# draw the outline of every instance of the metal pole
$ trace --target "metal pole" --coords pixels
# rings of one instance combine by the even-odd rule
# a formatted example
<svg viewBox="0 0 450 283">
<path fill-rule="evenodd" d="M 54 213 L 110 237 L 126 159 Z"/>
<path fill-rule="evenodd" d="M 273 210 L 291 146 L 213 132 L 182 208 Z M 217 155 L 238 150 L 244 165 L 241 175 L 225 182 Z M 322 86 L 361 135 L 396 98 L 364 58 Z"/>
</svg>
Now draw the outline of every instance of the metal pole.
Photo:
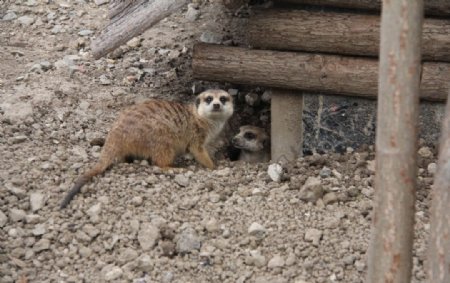
<svg viewBox="0 0 450 283">
<path fill-rule="evenodd" d="M 388 282 L 393 283 L 410 283 L 412 268 L 412 254 L 414 219 L 414 212 L 417 166 L 417 139 L 420 73 L 421 67 L 421 38 L 423 15 L 423 0 L 384 0 L 382 6 L 378 99 L 376 150 L 375 200 L 371 242 L 369 250 L 367 282 L 372 283 Z"/>
</svg>

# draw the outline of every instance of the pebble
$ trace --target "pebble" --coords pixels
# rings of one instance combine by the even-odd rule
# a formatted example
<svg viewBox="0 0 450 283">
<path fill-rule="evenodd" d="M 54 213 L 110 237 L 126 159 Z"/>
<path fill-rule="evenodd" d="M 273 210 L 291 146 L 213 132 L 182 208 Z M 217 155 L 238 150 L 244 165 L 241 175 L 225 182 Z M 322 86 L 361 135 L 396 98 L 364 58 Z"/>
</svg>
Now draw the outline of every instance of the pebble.
<svg viewBox="0 0 450 283">
<path fill-rule="evenodd" d="M 25 220 L 26 223 L 31 224 L 36 224 L 40 222 L 41 222 L 41 217 L 39 215 L 35 214 L 28 214 L 30 215 L 26 215 Z"/>
<path fill-rule="evenodd" d="M 7 220 L 8 220 L 6 215 L 0 210 L 0 228 L 5 226 L 7 222 Z"/>
<path fill-rule="evenodd" d="M 259 252 L 261 251 L 255 250 L 251 250 L 246 258 L 245 263 L 248 265 L 252 265 L 258 267 L 262 267 L 266 266 L 267 260 L 266 262 L 266 257 Z"/>
<path fill-rule="evenodd" d="M 36 225 L 34 229 L 33 228 L 32 232 L 34 236 L 39 236 L 43 235 L 47 233 L 47 230 L 45 224 L 39 224 L 37 225 Z"/>
<path fill-rule="evenodd" d="M 431 158 L 433 157 L 433 153 L 431 151 L 429 147 L 422 147 L 418 150 L 418 154 L 423 158 Z"/>
<path fill-rule="evenodd" d="M 14 208 L 10 210 L 9 216 L 12 222 L 16 222 L 24 220 L 26 216 L 26 212 L 23 210 Z"/>
<path fill-rule="evenodd" d="M 143 203 L 143 198 L 140 196 L 136 196 L 132 198 L 131 203 L 135 206 L 137 207 L 142 205 Z"/>
<path fill-rule="evenodd" d="M 110 85 L 112 83 L 110 79 L 104 74 L 100 76 L 99 79 L 99 83 L 102 85 Z"/>
<path fill-rule="evenodd" d="M 145 254 L 144 254 L 138 258 L 138 268 L 142 271 L 148 273 L 153 269 L 154 261 L 149 255 Z"/>
<path fill-rule="evenodd" d="M 332 173 L 331 169 L 325 166 L 321 169 L 321 170 L 319 174 L 321 176 L 319 177 L 326 178 L 327 178 L 331 176 L 331 171 Z"/>
<path fill-rule="evenodd" d="M 101 203 L 98 203 L 94 205 L 88 209 L 86 213 L 92 218 L 93 217 L 98 217 L 102 209 Z"/>
<path fill-rule="evenodd" d="M 201 42 L 215 44 L 220 44 L 223 40 L 223 36 L 220 34 L 214 32 L 208 31 L 201 33 L 200 40 Z"/>
<path fill-rule="evenodd" d="M 82 30 L 78 32 L 78 35 L 83 36 L 88 36 L 93 34 L 94 32 L 92 30 L 86 29 L 88 30 Z"/>
<path fill-rule="evenodd" d="M 17 19 L 17 20 L 21 25 L 28 26 L 32 25 L 35 21 L 35 18 L 34 17 L 26 16 L 22 16 Z"/>
<path fill-rule="evenodd" d="M 312 228 L 307 230 L 304 237 L 305 241 L 310 242 L 315 246 L 318 246 L 321 238 L 323 234 L 324 233 L 320 230 Z"/>
<path fill-rule="evenodd" d="M 272 268 L 283 267 L 285 264 L 285 260 L 280 255 L 276 255 L 270 259 L 267 266 L 269 267 L 267 268 Z"/>
<path fill-rule="evenodd" d="M 18 135 L 20 136 L 15 136 L 10 139 L 10 142 L 13 144 L 17 144 L 25 142 L 28 139 L 27 136 L 23 135 Z"/>
<path fill-rule="evenodd" d="M 140 225 L 140 229 L 138 233 L 138 240 L 141 247 L 141 248 L 145 251 L 152 249 L 156 244 L 156 243 L 160 237 L 160 232 L 159 228 L 155 226 L 150 223 L 147 222 Z"/>
<path fill-rule="evenodd" d="M 308 177 L 308 178 L 305 183 L 302 187 L 299 192 L 299 198 L 304 201 L 315 203 L 318 200 L 323 196 L 323 190 L 322 186 L 321 181 L 319 178 L 315 177 Z"/>
<path fill-rule="evenodd" d="M 43 194 L 39 193 L 32 193 L 30 196 L 30 203 L 31 209 L 34 213 L 35 212 L 39 210 L 44 206 L 45 202 L 45 197 Z"/>
<path fill-rule="evenodd" d="M 12 11 L 7 12 L 3 17 L 2 20 L 5 21 L 11 21 L 16 19 L 17 17 L 16 13 Z"/>
<path fill-rule="evenodd" d="M 275 182 L 280 182 L 282 178 L 283 174 L 283 169 L 281 165 L 275 163 L 269 165 L 268 168 L 267 172 L 270 178 Z"/>
<path fill-rule="evenodd" d="M 105 4 L 109 2 L 109 0 L 94 0 L 94 3 L 98 6 Z"/>
<path fill-rule="evenodd" d="M 187 187 L 189 184 L 189 178 L 184 175 L 180 174 L 179 174 L 175 176 L 174 181 L 179 185 L 182 187 Z"/>
<path fill-rule="evenodd" d="M 270 103 L 272 94 L 270 90 L 265 90 L 263 94 L 261 96 L 261 101 L 265 103 Z"/>
<path fill-rule="evenodd" d="M 238 89 L 228 89 L 227 93 L 228 92 L 230 96 L 235 97 L 238 95 L 239 91 Z"/>
<path fill-rule="evenodd" d="M 79 253 L 82 257 L 86 258 L 89 257 L 92 253 L 92 249 L 88 247 L 83 246 L 79 249 Z"/>
<path fill-rule="evenodd" d="M 119 279 L 123 274 L 123 270 L 119 267 L 112 265 L 106 265 L 102 270 L 103 275 L 104 273 L 104 277 L 105 281 L 113 281 Z"/>
<path fill-rule="evenodd" d="M 261 238 L 260 239 L 265 237 L 267 232 L 266 228 L 260 224 L 256 222 L 254 222 L 249 226 L 248 230 L 248 234 L 257 238 Z"/>
<path fill-rule="evenodd" d="M 192 4 L 188 4 L 188 9 L 185 15 L 185 18 L 189 21 L 193 22 L 197 20 L 198 19 L 200 15 L 200 11 L 196 8 L 196 5 Z"/>
<path fill-rule="evenodd" d="M 260 101 L 260 99 L 257 93 L 253 92 L 251 92 L 247 94 L 246 93 L 245 100 L 248 105 L 253 107 L 259 105 Z"/>
<path fill-rule="evenodd" d="M 432 175 L 434 175 L 437 171 L 437 164 L 433 162 L 433 163 L 428 164 L 427 169 L 428 173 Z"/>
<path fill-rule="evenodd" d="M 326 205 L 336 203 L 338 201 L 338 197 L 336 193 L 332 192 L 325 194 L 323 198 L 323 203 Z"/>
<path fill-rule="evenodd" d="M 133 38 L 126 43 L 127 46 L 131 48 L 138 48 L 141 44 L 141 39 L 139 37 L 135 37 Z"/>
<path fill-rule="evenodd" d="M 34 244 L 33 249 L 34 252 L 39 252 L 44 250 L 48 250 L 50 247 L 50 240 L 43 238 Z"/>
<path fill-rule="evenodd" d="M 177 252 L 181 254 L 191 253 L 192 251 L 196 250 L 200 250 L 201 246 L 201 241 L 194 229 L 190 228 L 186 228 L 180 233 L 182 234 L 177 235 L 176 248 Z"/>
<path fill-rule="evenodd" d="M 120 265 L 122 265 L 132 261 L 138 257 L 139 256 L 137 251 L 131 248 L 124 248 L 120 253 L 120 255 L 117 261 Z"/>
</svg>

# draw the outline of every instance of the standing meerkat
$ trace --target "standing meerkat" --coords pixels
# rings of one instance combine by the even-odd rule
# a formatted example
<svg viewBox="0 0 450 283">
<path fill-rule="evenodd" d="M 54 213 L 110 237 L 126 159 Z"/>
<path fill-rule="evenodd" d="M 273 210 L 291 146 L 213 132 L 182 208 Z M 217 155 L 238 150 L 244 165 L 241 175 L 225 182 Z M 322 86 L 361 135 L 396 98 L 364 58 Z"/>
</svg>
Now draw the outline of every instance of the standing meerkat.
<svg viewBox="0 0 450 283">
<path fill-rule="evenodd" d="M 233 137 L 232 142 L 233 146 L 241 150 L 238 160 L 240 160 L 251 163 L 268 162 L 270 161 L 270 139 L 263 128 L 261 128 L 249 125 L 245 125 L 240 127 L 240 131 L 237 135 Z"/>
<path fill-rule="evenodd" d="M 67 194 L 61 204 L 60 208 L 65 208 L 82 187 L 95 176 L 101 174 L 113 164 L 124 161 L 129 156 L 138 157 L 151 160 L 152 163 L 162 168 L 170 167 L 177 156 L 189 152 L 202 165 L 210 169 L 214 169 L 214 164 L 207 149 L 209 145 L 219 134 L 228 120 L 233 114 L 233 104 L 231 96 L 224 90 L 208 90 L 198 95 L 194 104 L 184 104 L 172 101 L 152 100 L 129 107 L 120 113 L 118 118 L 114 123 L 106 139 L 98 161 L 92 168 L 77 179 L 73 187 Z"/>
</svg>

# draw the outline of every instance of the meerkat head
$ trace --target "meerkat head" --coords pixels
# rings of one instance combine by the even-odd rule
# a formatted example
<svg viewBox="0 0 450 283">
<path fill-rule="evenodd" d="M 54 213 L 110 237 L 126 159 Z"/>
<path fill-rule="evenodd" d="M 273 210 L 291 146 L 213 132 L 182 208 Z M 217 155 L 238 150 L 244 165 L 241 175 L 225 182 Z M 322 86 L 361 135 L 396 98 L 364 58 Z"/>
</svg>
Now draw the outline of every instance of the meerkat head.
<svg viewBox="0 0 450 283">
<path fill-rule="evenodd" d="M 264 129 L 253 126 L 247 125 L 240 127 L 239 133 L 233 137 L 232 142 L 233 146 L 240 149 L 255 152 L 263 150 L 264 148 L 268 146 L 269 138 Z"/>
<path fill-rule="evenodd" d="M 205 118 L 209 119 L 218 120 L 226 120 L 232 116 L 233 112 L 233 104 L 232 97 L 226 91 L 218 89 L 213 89 L 202 92 L 198 95 L 196 99 L 196 106 L 198 115 Z"/>
</svg>

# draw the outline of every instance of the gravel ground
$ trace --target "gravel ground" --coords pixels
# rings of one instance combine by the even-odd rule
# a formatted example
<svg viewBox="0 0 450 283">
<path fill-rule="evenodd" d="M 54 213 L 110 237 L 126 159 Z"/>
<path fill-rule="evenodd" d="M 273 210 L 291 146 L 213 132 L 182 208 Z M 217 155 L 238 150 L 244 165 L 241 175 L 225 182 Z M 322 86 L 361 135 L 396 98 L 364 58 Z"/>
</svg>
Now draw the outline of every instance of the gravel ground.
<svg viewBox="0 0 450 283">
<path fill-rule="evenodd" d="M 237 26 L 245 20 L 246 9 L 234 14 L 224 10 L 218 3 L 201 1 L 163 21 L 140 37 L 134 39 L 106 58 L 94 61 L 89 54 L 89 40 L 106 22 L 107 5 L 101 5 L 101 1 L 57 1 L 0 1 L 0 151 L 0 282 L 291 282 L 302 283 L 325 282 L 363 282 L 366 271 L 366 251 L 369 239 L 372 210 L 374 154 L 371 147 L 355 150 L 348 148 L 346 153 L 307 156 L 284 166 L 280 176 L 271 164 L 244 164 L 220 159 L 217 170 L 206 170 L 187 159 L 182 167 L 163 172 L 145 161 L 118 164 L 86 186 L 65 211 L 58 210 L 59 203 L 77 176 L 96 161 L 100 151 L 99 141 L 105 136 L 118 111 L 127 105 L 152 97 L 182 100 L 189 100 L 202 89 L 217 85 L 193 81 L 190 66 L 192 46 L 197 39 L 233 44 L 238 41 Z M 422 144 L 419 153 L 419 162 L 413 282 L 425 282 L 424 271 L 425 246 L 429 228 L 429 192 L 435 170 L 435 149 Z M 238 109 L 229 131 L 251 118 L 251 123 L 267 126 L 269 99 L 263 89 L 236 89 L 232 86 L 219 85 L 235 93 Z"/>
</svg>

